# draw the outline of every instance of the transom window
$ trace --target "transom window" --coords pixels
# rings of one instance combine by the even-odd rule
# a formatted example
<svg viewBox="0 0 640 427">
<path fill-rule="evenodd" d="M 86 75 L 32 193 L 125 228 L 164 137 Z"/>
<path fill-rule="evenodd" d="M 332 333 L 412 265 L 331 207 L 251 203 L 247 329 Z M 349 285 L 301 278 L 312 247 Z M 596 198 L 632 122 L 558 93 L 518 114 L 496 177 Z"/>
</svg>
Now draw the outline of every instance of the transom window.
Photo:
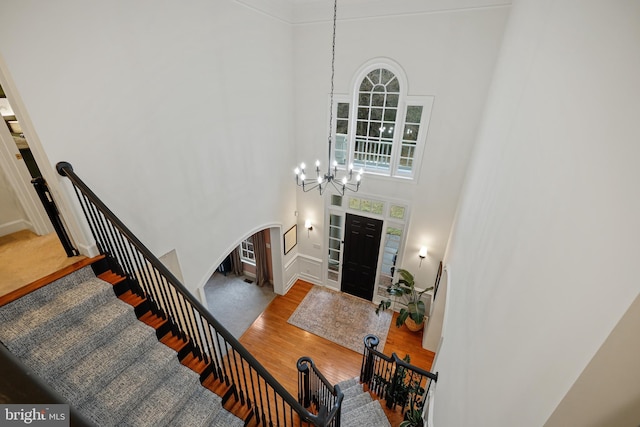
<svg viewBox="0 0 640 427">
<path fill-rule="evenodd" d="M 365 69 L 357 81 L 352 100 L 338 98 L 335 106 L 335 145 L 333 153 L 335 162 L 344 168 L 348 164 L 353 164 L 354 168 L 382 175 L 407 178 L 415 178 L 417 174 L 426 136 L 426 129 L 433 101 L 433 97 L 414 97 L 406 96 L 406 82 L 396 73 L 391 70 L 392 66 L 376 65 Z"/>
</svg>

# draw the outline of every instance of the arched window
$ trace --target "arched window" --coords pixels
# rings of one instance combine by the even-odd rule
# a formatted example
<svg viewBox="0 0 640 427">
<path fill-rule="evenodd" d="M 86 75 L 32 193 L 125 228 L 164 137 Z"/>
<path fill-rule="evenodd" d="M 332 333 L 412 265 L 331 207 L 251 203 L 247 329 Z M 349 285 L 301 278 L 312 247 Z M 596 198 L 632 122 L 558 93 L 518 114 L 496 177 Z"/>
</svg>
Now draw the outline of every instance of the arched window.
<svg viewBox="0 0 640 427">
<path fill-rule="evenodd" d="M 426 130 L 433 101 L 432 97 L 406 96 L 406 80 L 397 66 L 383 63 L 375 63 L 363 68 L 358 74 L 351 100 L 346 97 L 336 97 L 335 114 L 335 139 L 334 158 L 340 167 L 352 163 L 356 169 L 362 168 L 366 172 L 395 177 L 415 178 L 417 174 L 426 136 Z"/>
</svg>

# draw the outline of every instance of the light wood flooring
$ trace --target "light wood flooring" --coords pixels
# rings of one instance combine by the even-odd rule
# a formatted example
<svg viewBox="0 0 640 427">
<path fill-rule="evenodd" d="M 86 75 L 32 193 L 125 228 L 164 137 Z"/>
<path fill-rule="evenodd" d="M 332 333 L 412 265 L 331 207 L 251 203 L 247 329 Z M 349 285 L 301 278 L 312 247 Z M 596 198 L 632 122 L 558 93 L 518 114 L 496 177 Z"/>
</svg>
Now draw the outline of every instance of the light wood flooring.
<svg viewBox="0 0 640 427">
<path fill-rule="evenodd" d="M 241 337 L 240 341 L 290 393 L 297 396 L 297 374 L 296 361 L 303 356 L 310 356 L 318 368 L 326 377 L 333 384 L 359 375 L 363 355 L 312 334 L 287 323 L 288 319 L 313 285 L 299 280 L 286 295 L 276 297 L 267 308 Z M 384 351 L 388 356 L 394 352 L 401 358 L 409 354 L 413 365 L 430 370 L 435 354 L 421 347 L 422 332 L 410 332 L 406 327 L 396 328 L 395 324 L 396 312 L 392 320 Z M 400 414 L 387 410 L 383 405 L 392 426 L 397 426 L 401 421 Z"/>
<path fill-rule="evenodd" d="M 52 233 L 40 237 L 29 230 L 22 230 L 11 234 L 0 237 L 0 295 L 5 295 L 13 291 L 86 258 L 82 256 L 68 257 L 65 252 L 56 234 Z"/>
</svg>

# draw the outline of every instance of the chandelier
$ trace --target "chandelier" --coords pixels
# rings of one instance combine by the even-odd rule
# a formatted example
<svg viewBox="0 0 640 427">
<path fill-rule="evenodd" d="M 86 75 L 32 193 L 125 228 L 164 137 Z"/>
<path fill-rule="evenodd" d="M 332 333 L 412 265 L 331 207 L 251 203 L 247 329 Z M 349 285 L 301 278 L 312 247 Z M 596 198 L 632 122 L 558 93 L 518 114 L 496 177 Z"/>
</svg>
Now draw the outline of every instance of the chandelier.
<svg viewBox="0 0 640 427">
<path fill-rule="evenodd" d="M 353 170 L 353 164 L 349 164 L 348 171 L 341 177 L 338 176 L 338 164 L 336 160 L 331 168 L 331 150 L 333 137 L 332 133 L 333 117 L 334 82 L 335 68 L 335 50 L 337 11 L 337 0 L 334 0 L 333 31 L 332 48 L 331 79 L 329 126 L 328 149 L 328 160 L 326 173 L 322 173 L 320 167 L 320 161 L 316 159 L 315 166 L 316 178 L 308 178 L 306 174 L 306 167 L 305 163 L 301 163 L 294 171 L 296 176 L 296 184 L 301 187 L 304 192 L 311 191 L 318 188 L 320 195 L 331 185 L 340 195 L 344 195 L 346 190 L 357 192 L 362 178 L 363 170 L 361 169 L 355 174 Z M 351 182 L 354 180 L 355 175 L 355 182 Z"/>
</svg>

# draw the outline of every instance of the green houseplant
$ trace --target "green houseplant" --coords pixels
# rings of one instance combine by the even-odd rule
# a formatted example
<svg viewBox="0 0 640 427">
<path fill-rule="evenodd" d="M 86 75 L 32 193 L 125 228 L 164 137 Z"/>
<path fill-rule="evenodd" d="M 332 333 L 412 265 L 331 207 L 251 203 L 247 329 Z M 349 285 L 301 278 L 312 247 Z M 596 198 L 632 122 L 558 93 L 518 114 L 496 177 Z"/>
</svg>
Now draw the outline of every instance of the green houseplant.
<svg viewBox="0 0 640 427">
<path fill-rule="evenodd" d="M 397 297 L 396 302 L 403 305 L 396 320 L 396 326 L 400 327 L 406 323 L 408 328 L 412 330 L 418 330 L 422 328 L 426 312 L 426 307 L 422 297 L 424 293 L 432 289 L 432 286 L 419 292 L 415 287 L 415 278 L 409 271 L 402 269 L 397 269 L 400 279 L 387 288 L 387 292 L 390 296 Z M 390 308 L 392 303 L 391 299 L 381 300 L 375 314 Z M 415 327 L 410 324 L 415 322 Z"/>
<path fill-rule="evenodd" d="M 404 412 L 403 420 L 398 427 L 423 427 L 422 412 L 424 404 L 423 397 L 425 390 L 420 384 L 420 381 L 413 379 L 413 375 L 408 375 L 406 368 L 398 366 L 396 373 L 389 378 L 384 375 L 374 374 L 375 381 L 384 385 L 386 392 L 385 398 L 388 404 L 395 408 L 398 404 Z M 407 363 L 411 361 L 410 356 L 407 354 L 402 360 Z M 391 375 L 391 368 L 388 368 L 387 375 Z"/>
</svg>

